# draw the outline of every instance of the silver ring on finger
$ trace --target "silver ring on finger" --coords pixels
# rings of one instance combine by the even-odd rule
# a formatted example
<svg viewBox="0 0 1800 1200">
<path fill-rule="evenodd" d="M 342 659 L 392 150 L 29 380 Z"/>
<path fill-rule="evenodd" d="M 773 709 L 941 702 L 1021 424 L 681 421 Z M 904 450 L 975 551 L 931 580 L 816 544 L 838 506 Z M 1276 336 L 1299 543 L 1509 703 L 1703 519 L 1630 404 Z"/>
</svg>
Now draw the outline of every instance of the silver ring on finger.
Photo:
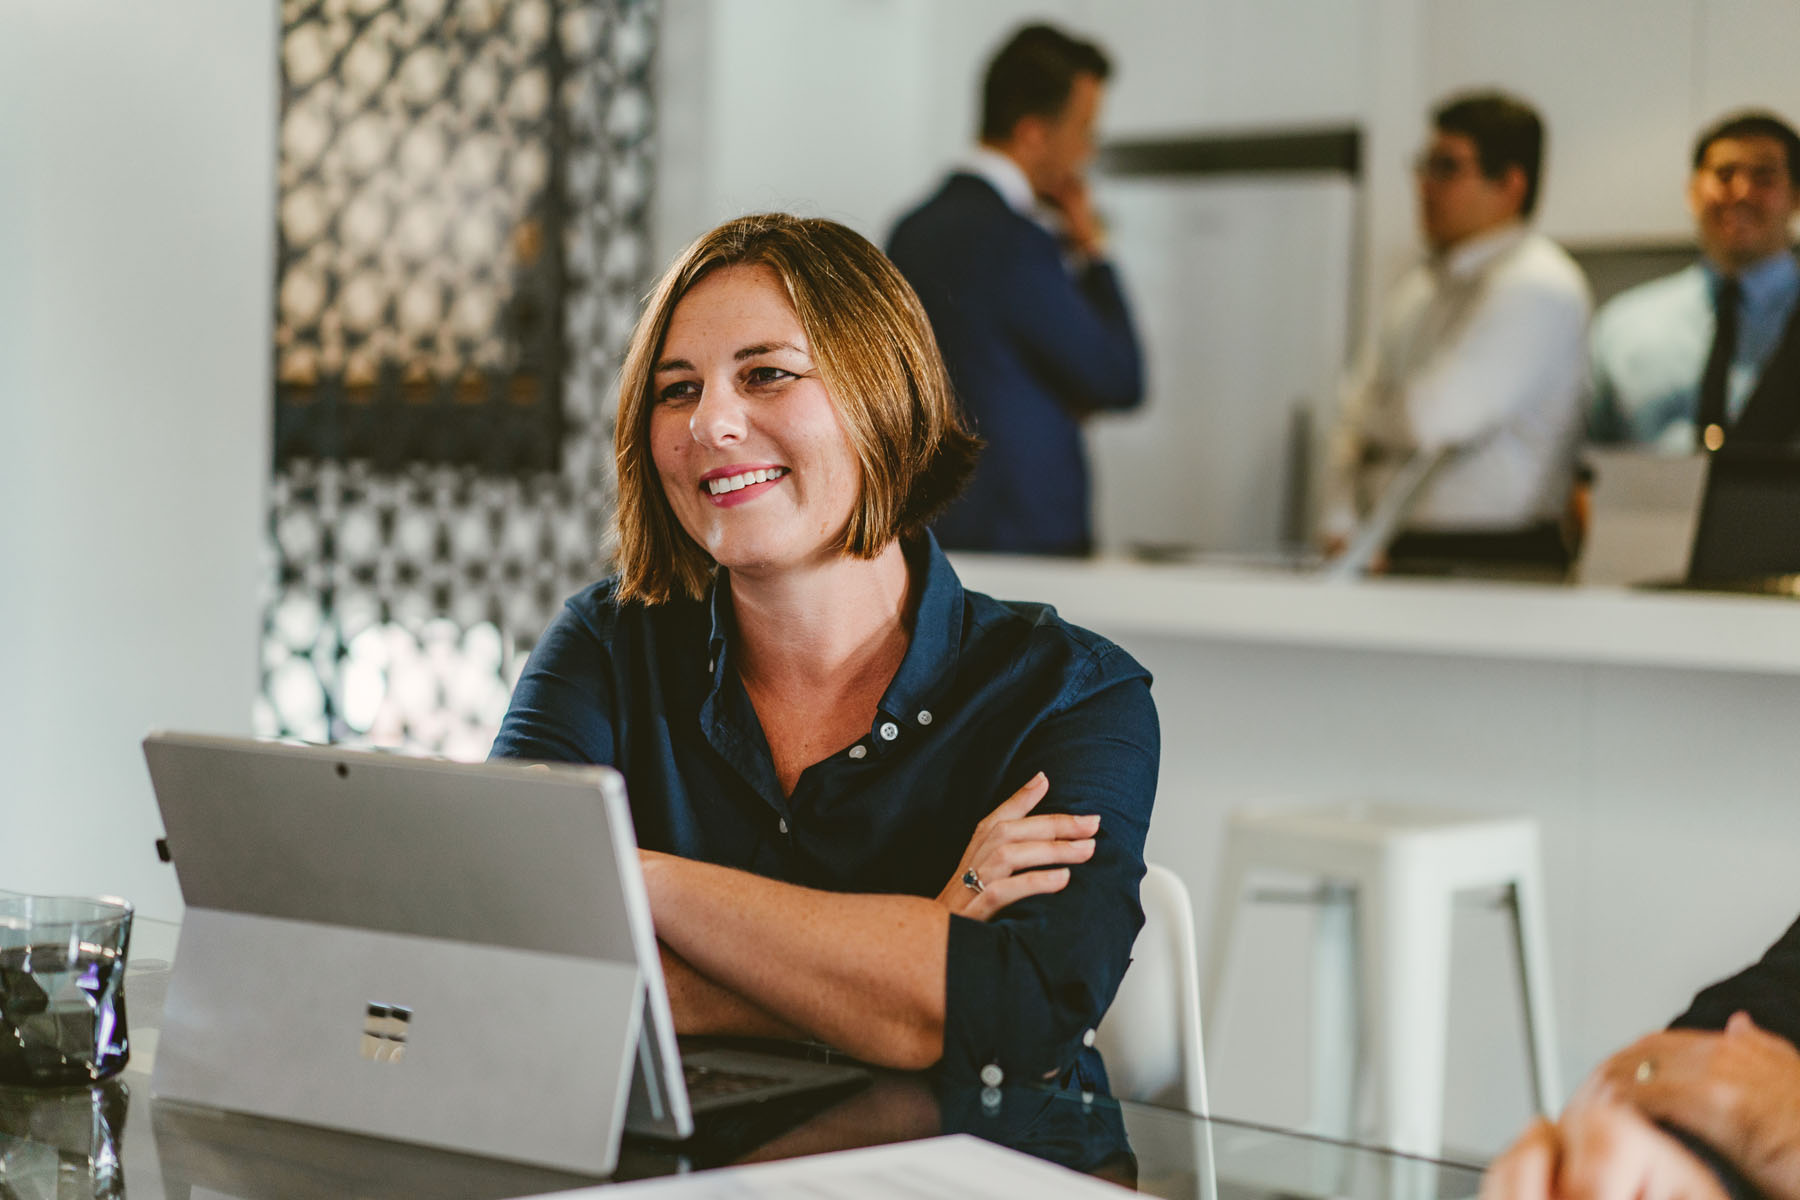
<svg viewBox="0 0 1800 1200">
<path fill-rule="evenodd" d="M 985 890 L 985 886 L 973 866 L 964 872 L 961 878 L 962 884 L 976 894 L 982 894 Z"/>
</svg>

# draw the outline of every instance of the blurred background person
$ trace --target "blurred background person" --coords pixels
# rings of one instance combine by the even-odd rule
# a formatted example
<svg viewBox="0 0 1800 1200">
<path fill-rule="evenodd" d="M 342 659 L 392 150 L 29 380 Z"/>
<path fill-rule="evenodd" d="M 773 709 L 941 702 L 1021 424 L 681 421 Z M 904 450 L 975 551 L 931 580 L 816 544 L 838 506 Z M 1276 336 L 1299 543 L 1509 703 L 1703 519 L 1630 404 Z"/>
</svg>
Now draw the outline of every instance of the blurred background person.
<svg viewBox="0 0 1800 1200">
<path fill-rule="evenodd" d="M 1374 346 L 1355 372 L 1333 448 L 1327 505 L 1320 528 L 1328 550 L 1337 551 L 1405 461 L 1417 453 L 1450 452 L 1449 458 L 1423 486 L 1388 553 L 1391 563 L 1492 562 L 1566 570 L 1571 555 L 1562 532 L 1588 369 L 1586 343 L 1591 294 L 1581 271 L 1560 246 L 1527 228 L 1539 194 L 1544 131 L 1536 110 L 1515 97 L 1493 92 L 1456 96 L 1434 111 L 1432 138 L 1416 162 L 1420 228 L 1431 253 L 1390 294 Z"/>
<path fill-rule="evenodd" d="M 1080 422 L 1093 411 L 1134 408 L 1143 397 L 1139 344 L 1083 172 L 1094 151 L 1094 131 L 1111 65 L 1098 47 L 1044 24 L 1021 28 L 992 59 L 985 77 L 979 146 L 926 203 L 900 219 L 887 252 L 919 294 L 928 312 L 960 401 L 986 446 L 967 491 L 940 519 L 934 529 L 945 548 L 1049 554 L 1086 554 L 1092 546 L 1089 471 Z"/>
<path fill-rule="evenodd" d="M 1687 199 L 1703 256 L 1688 268 L 1621 293 L 1601 308 L 1592 331 L 1595 390 L 1590 433 L 1596 441 L 1653 444 L 1668 450 L 1718 449 L 1728 432 L 1761 440 L 1787 440 L 1758 434 L 1758 428 L 1800 388 L 1800 345 L 1789 349 L 1775 370 L 1776 350 L 1797 339 L 1790 331 L 1800 277 L 1790 245 L 1790 226 L 1800 201 L 1800 138 L 1786 122 L 1769 112 L 1749 111 L 1728 116 L 1702 133 L 1695 143 Z M 1752 397 L 1763 390 L 1772 395 L 1750 415 Z"/>
</svg>

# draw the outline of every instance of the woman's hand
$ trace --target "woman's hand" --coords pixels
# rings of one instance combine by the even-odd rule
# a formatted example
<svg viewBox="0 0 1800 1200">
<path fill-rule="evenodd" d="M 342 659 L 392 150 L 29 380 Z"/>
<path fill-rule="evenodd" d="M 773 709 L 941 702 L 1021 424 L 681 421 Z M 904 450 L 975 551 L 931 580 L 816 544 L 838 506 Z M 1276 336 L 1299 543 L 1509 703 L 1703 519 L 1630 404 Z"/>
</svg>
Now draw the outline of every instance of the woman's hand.
<svg viewBox="0 0 1800 1200">
<path fill-rule="evenodd" d="M 1062 864 L 1083 863 L 1093 856 L 1100 815 L 1052 814 L 1028 815 L 1048 792 L 1048 780 L 1041 771 L 980 822 L 954 874 L 936 899 L 953 914 L 984 921 L 1024 897 L 1061 891 L 1069 882 L 1070 870 Z M 979 889 L 968 880 L 979 880 Z"/>
<path fill-rule="evenodd" d="M 1596 1074 L 1647 1116 L 1688 1130 L 1727 1158 L 1768 1196 L 1800 1200 L 1800 1052 L 1787 1040 L 1758 1028 L 1746 1013 L 1734 1013 L 1722 1034 L 1678 1029 L 1648 1036 L 1610 1058 Z"/>
</svg>

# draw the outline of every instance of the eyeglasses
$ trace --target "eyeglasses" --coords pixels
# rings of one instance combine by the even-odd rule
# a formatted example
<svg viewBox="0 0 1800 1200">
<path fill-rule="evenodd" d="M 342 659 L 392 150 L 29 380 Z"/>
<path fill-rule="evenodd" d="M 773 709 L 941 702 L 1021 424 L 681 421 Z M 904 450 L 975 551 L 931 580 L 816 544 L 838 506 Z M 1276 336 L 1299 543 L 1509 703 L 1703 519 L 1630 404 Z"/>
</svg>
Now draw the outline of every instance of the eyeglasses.
<svg viewBox="0 0 1800 1200">
<path fill-rule="evenodd" d="M 1414 157 L 1412 165 L 1415 174 L 1422 178 L 1441 183 L 1451 181 L 1466 173 L 1477 169 L 1477 164 L 1471 159 L 1444 152 L 1422 152 Z"/>
<path fill-rule="evenodd" d="M 1738 179 L 1745 180 L 1752 189 L 1762 190 L 1776 188 L 1786 177 L 1786 171 L 1782 166 L 1761 163 L 1745 164 L 1728 162 L 1720 164 L 1701 167 L 1699 173 L 1709 176 L 1722 186 L 1729 187 Z"/>
</svg>

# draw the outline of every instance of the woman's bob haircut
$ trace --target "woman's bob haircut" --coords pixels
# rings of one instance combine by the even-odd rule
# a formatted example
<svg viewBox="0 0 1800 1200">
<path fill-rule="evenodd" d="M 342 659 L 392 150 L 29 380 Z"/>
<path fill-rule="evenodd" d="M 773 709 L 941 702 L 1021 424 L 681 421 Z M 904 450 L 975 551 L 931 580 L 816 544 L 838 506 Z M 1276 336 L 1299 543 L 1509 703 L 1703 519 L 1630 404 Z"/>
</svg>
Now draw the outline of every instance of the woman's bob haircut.
<svg viewBox="0 0 1800 1200">
<path fill-rule="evenodd" d="M 716 563 L 682 528 L 672 512 L 653 461 L 649 437 L 653 376 L 673 311 L 693 286 L 716 269 L 740 265 L 767 265 L 780 277 L 861 468 L 860 493 L 844 533 L 843 553 L 872 560 L 895 538 L 916 538 L 961 490 L 981 445 L 962 421 L 927 316 L 911 287 L 887 258 L 865 238 L 833 221 L 763 213 L 732 220 L 698 239 L 673 263 L 652 292 L 631 340 L 622 372 L 615 442 L 619 496 L 615 521 L 619 600 L 655 604 L 704 595 Z"/>
</svg>

